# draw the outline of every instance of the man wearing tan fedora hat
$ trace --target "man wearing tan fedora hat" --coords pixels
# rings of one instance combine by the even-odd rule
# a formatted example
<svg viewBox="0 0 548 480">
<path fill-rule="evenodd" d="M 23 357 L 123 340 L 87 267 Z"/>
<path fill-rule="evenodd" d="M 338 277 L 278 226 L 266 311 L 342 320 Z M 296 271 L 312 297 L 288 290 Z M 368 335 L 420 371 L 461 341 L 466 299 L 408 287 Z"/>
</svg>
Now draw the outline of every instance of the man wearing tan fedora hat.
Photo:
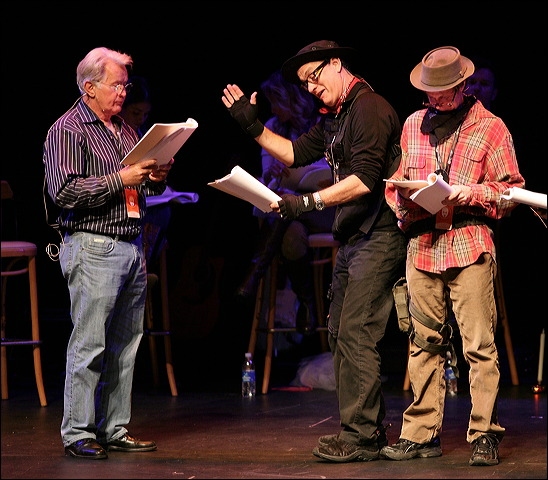
<svg viewBox="0 0 548 480">
<path fill-rule="evenodd" d="M 446 351 L 454 350 L 451 342 L 452 332 L 447 320 L 451 309 L 461 334 L 464 357 L 469 366 L 471 410 L 466 438 L 473 448 L 469 466 L 499 464 L 498 446 L 506 430 L 498 423 L 497 406 L 500 372 L 495 337 L 497 317 L 494 290 L 496 256 L 492 223 L 508 214 L 518 205 L 501 198 L 501 193 L 512 187 L 524 187 L 524 180 L 519 170 L 511 134 L 502 120 L 490 112 L 474 97 L 464 93 L 466 81 L 474 72 L 474 64 L 455 47 L 445 46 L 429 51 L 409 75 L 412 85 L 426 94 L 425 108 L 410 115 L 404 123 L 401 136 L 402 160 L 391 180 L 425 180 L 433 171 L 451 185 L 451 192 L 444 200 L 442 209 L 432 214 L 409 198 L 416 191 L 387 181 L 386 200 L 397 216 L 399 225 L 409 239 L 406 272 L 412 328 L 410 334 L 409 376 L 414 400 L 405 411 L 398 443 L 381 449 L 381 457 L 394 460 L 442 456 L 440 437 L 446 394 L 444 363 Z"/>
<path fill-rule="evenodd" d="M 282 72 L 286 79 L 300 85 L 323 103 L 321 120 L 307 132 L 292 141 L 278 135 L 263 126 L 257 117 L 256 92 L 248 100 L 237 85 L 229 84 L 224 90 L 223 103 L 238 122 L 265 150 L 289 167 L 300 167 L 327 158 L 333 171 L 334 184 L 326 188 L 302 195 L 281 195 L 282 200 L 269 206 L 283 218 L 294 219 L 304 212 L 336 205 L 335 220 L 332 227 L 333 235 L 341 243 L 333 272 L 328 323 L 330 348 L 333 354 L 341 428 L 339 433 L 320 437 L 318 444 L 313 450 L 314 455 L 332 462 L 367 461 L 379 459 L 380 447 L 388 444 L 383 423 L 386 413 L 381 387 L 379 343 L 383 337 L 393 304 L 391 288 L 404 271 L 406 239 L 398 227 L 395 215 L 385 202 L 383 180 L 395 170 L 399 157 L 400 122 L 394 108 L 364 80 L 349 70 L 349 64 L 358 58 L 355 51 L 329 40 L 321 40 L 306 46 L 282 65 Z"/>
</svg>

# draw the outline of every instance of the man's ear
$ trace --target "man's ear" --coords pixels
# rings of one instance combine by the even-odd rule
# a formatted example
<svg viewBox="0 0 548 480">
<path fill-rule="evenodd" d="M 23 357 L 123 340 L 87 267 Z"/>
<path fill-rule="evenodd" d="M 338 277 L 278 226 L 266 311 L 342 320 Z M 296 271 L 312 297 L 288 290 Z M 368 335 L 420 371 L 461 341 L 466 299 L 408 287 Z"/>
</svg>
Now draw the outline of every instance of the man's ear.
<svg viewBox="0 0 548 480">
<path fill-rule="evenodd" d="M 94 98 L 95 96 L 95 85 L 93 82 L 87 81 L 84 84 L 84 91 L 86 95 L 90 98 Z"/>
</svg>

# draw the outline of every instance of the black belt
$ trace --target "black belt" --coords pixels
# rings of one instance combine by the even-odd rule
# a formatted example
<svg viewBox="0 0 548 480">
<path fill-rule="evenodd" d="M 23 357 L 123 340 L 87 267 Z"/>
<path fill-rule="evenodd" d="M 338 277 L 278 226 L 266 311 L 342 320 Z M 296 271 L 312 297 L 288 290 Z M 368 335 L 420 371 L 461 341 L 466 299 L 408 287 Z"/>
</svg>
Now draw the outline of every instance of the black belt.
<svg viewBox="0 0 548 480">
<path fill-rule="evenodd" d="M 461 213 L 458 213 L 453 216 L 452 227 L 453 229 L 460 228 L 471 225 L 486 225 L 493 229 L 494 226 L 494 221 L 485 217 L 479 217 L 474 215 Z M 435 231 L 445 231 L 435 228 L 436 217 L 432 216 L 416 221 L 405 231 L 405 235 L 409 238 L 415 237 L 427 233 Z"/>
<path fill-rule="evenodd" d="M 138 237 L 139 239 L 140 234 L 129 235 L 115 234 L 103 233 L 86 231 L 82 230 L 74 231 L 68 230 L 66 233 L 70 235 L 80 232 L 85 233 L 94 234 L 109 237 L 115 241 L 128 242 L 134 242 Z"/>
</svg>

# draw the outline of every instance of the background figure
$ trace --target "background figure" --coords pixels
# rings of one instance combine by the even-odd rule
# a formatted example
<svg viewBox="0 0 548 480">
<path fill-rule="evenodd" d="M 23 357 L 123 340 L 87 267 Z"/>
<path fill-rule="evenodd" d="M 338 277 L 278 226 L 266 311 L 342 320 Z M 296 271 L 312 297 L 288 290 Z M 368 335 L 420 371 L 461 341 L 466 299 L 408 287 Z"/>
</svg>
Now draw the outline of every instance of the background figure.
<svg viewBox="0 0 548 480">
<path fill-rule="evenodd" d="M 284 268 L 299 302 L 299 307 L 296 319 L 296 328 L 301 333 L 311 333 L 317 325 L 315 301 L 312 280 L 312 272 L 308 235 L 314 233 L 330 232 L 335 209 L 331 207 L 321 211 L 314 210 L 305 213 L 295 220 L 282 220 L 278 214 L 273 212 L 266 214 L 255 208 L 253 213 L 259 217 L 259 237 L 258 246 L 252 258 L 252 264 L 243 282 L 236 292 L 240 298 L 255 299 L 259 279 L 264 275 L 274 256 L 280 252 Z M 284 79 L 280 71 L 275 71 L 261 85 L 261 89 L 270 103 L 272 115 L 264 124 L 274 132 L 292 141 L 316 124 L 319 119 L 318 106 L 313 97 L 306 93 L 302 88 Z M 306 192 L 327 187 L 333 182 L 331 170 L 325 159 L 312 164 L 295 169 L 290 169 L 262 148 L 262 182 L 278 194 Z"/>
<path fill-rule="evenodd" d="M 61 436 L 66 455 L 86 459 L 107 459 L 107 450 L 138 452 L 157 450 L 155 442 L 138 440 L 130 435 L 127 428 L 131 417 L 131 398 L 136 354 L 142 337 L 146 290 L 146 269 L 141 237 L 143 219 L 146 209 L 146 195 L 160 195 L 166 188 L 166 178 L 173 162 L 159 167 L 153 158 L 128 166 L 121 165 L 121 161 L 139 140 L 137 133 L 118 117 L 130 86 L 127 75 L 134 62 L 129 55 L 99 46 L 92 50 L 78 64 L 76 72 L 80 98 L 49 129 L 42 149 L 48 193 L 59 210 L 57 220 L 63 239 L 58 260 L 70 294 L 70 311 L 73 327 L 67 347 Z"/>
<path fill-rule="evenodd" d="M 408 369 L 414 400 L 405 411 L 398 443 L 381 449 L 381 456 L 395 461 L 442 456 L 440 437 L 446 393 L 444 366 L 446 351 L 454 351 L 448 320 L 449 300 L 461 334 L 463 355 L 470 368 L 469 377 L 471 409 L 466 438 L 472 448 L 469 466 L 499 464 L 498 446 L 506 431 L 498 422 L 497 405 L 500 374 L 499 358 L 495 340 L 497 313 L 495 300 L 496 252 L 492 223 L 509 214 L 518 204 L 501 199 L 501 193 L 508 188 L 525 186 L 519 170 L 512 137 L 503 121 L 485 108 L 475 97 L 465 94 L 467 81 L 474 72 L 474 64 L 454 47 L 440 47 L 427 53 L 411 73 L 411 84 L 427 96 L 427 107 L 413 113 L 404 122 L 401 139 L 402 159 L 399 168 L 392 178 L 396 180 L 421 180 L 436 171 L 452 186 L 452 191 L 444 201 L 445 206 L 434 216 L 408 198 L 415 191 L 388 183 L 385 192 L 387 201 L 398 217 L 399 226 L 409 239 L 406 269 L 412 329 Z"/>
<path fill-rule="evenodd" d="M 119 114 L 138 134 L 140 138 L 147 132 L 151 125 L 148 121 L 153 105 L 150 90 L 147 80 L 143 77 L 134 75 L 127 80 L 133 86 L 126 95 L 122 108 Z M 171 206 L 166 202 L 147 208 L 143 223 L 143 240 L 146 259 L 149 266 L 158 259 L 160 253 L 167 241 L 167 231 L 171 217 Z"/>
<path fill-rule="evenodd" d="M 148 119 L 152 109 L 152 101 L 149 86 L 147 81 L 144 77 L 133 75 L 127 81 L 132 84 L 132 89 L 127 93 L 120 115 L 138 134 L 141 138 L 147 131 L 150 126 Z"/>
<path fill-rule="evenodd" d="M 482 102 L 483 105 L 487 110 L 492 111 L 494 105 L 493 104 L 498 94 L 498 89 L 496 73 L 493 63 L 489 60 L 483 57 L 470 57 L 475 67 L 474 73 L 466 80 L 465 94 L 472 95 Z"/>
</svg>

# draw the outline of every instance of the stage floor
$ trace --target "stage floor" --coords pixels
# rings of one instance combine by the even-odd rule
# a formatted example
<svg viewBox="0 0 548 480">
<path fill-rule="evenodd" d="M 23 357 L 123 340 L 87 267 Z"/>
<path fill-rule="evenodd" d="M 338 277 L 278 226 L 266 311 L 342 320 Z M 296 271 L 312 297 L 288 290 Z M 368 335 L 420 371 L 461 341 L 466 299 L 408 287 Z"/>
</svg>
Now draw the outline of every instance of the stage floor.
<svg viewBox="0 0 548 480">
<path fill-rule="evenodd" d="M 441 438 L 443 453 L 442 457 L 398 462 L 381 460 L 364 463 L 329 464 L 311 454 L 319 436 L 339 431 L 337 403 L 334 392 L 320 389 L 305 391 L 274 390 L 251 400 L 241 398 L 237 392 L 195 392 L 179 391 L 178 397 L 172 397 L 167 389 L 150 389 L 137 381 L 133 397 L 133 413 L 129 433 L 144 440 L 156 440 L 158 451 L 143 453 L 110 452 L 107 460 L 89 461 L 65 456 L 59 433 L 62 411 L 62 388 L 48 388 L 48 406 L 40 407 L 35 386 L 30 382 L 26 385 L 13 385 L 10 390 L 10 400 L 2 400 L 1 419 L 2 444 L 1 459 L 1 479 L 154 478 L 268 478 L 376 478 L 424 479 L 461 478 L 547 479 L 547 414 L 546 393 L 533 394 L 530 386 L 502 386 L 499 405 L 499 418 L 508 433 L 500 446 L 501 463 L 493 467 L 469 467 L 468 462 L 471 451 L 465 440 L 470 401 L 466 388 L 461 388 L 458 395 L 447 399 L 443 432 Z M 393 425 L 388 431 L 389 443 L 397 441 L 401 422 L 401 413 L 411 400 L 411 393 L 402 390 L 402 379 L 391 378 L 383 384 L 388 412 L 386 422 Z"/>
</svg>

